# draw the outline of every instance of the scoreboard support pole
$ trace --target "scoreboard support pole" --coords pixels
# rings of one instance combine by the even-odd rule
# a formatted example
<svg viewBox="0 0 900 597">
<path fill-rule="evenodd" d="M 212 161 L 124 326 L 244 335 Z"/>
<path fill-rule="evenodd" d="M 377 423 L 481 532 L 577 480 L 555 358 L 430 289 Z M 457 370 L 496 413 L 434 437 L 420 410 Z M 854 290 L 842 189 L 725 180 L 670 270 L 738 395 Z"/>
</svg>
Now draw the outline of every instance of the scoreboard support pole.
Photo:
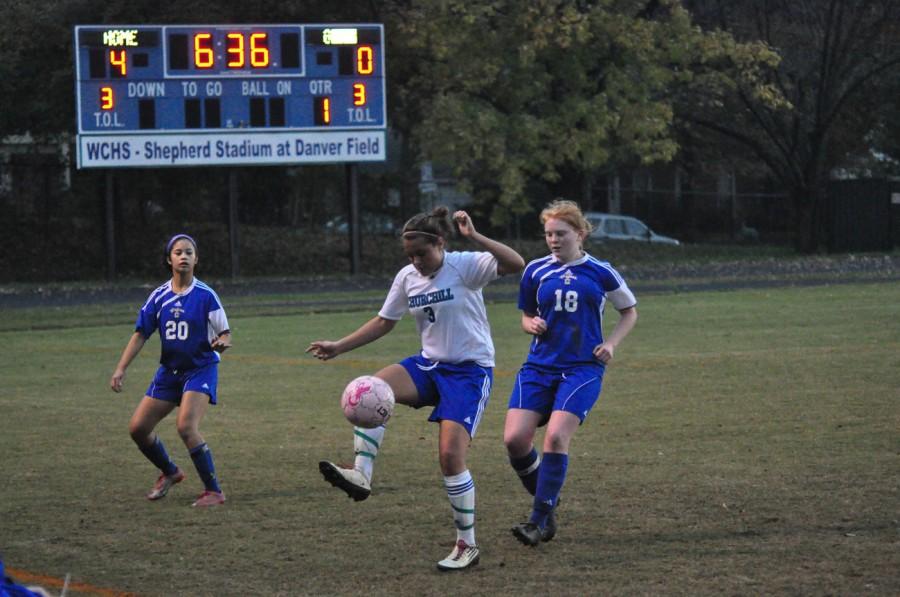
<svg viewBox="0 0 900 597">
<path fill-rule="evenodd" d="M 348 228 L 350 244 L 350 273 L 353 275 L 359 275 L 361 268 L 361 252 L 360 248 L 361 240 L 359 214 L 358 181 L 358 170 L 355 163 L 350 163 L 346 165 L 345 172 L 347 186 L 348 200 Z"/>
<path fill-rule="evenodd" d="M 106 169 L 104 179 L 104 195 L 105 209 L 104 211 L 107 264 L 106 270 L 107 274 L 107 280 L 111 282 L 115 280 L 116 274 L 116 262 L 115 223 L 115 180 L 113 171 L 110 169 Z"/>
<path fill-rule="evenodd" d="M 237 171 L 233 168 L 228 168 L 228 212 L 229 242 L 231 261 L 231 277 L 232 281 L 236 280 L 240 274 L 239 235 L 238 210 L 238 194 Z"/>
</svg>

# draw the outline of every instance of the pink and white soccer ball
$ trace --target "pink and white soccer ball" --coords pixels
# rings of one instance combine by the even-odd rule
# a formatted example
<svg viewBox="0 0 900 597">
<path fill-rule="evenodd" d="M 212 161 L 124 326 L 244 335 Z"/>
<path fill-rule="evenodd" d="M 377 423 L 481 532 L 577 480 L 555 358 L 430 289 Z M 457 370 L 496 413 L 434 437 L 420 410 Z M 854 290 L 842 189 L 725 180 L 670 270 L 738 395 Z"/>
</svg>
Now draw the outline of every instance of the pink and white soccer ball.
<svg viewBox="0 0 900 597">
<path fill-rule="evenodd" d="M 380 378 L 366 375 L 356 378 L 347 385 L 341 397 L 341 406 L 345 416 L 353 425 L 365 428 L 373 428 L 386 423 L 392 414 L 395 402 L 394 394 L 389 384 Z"/>
</svg>

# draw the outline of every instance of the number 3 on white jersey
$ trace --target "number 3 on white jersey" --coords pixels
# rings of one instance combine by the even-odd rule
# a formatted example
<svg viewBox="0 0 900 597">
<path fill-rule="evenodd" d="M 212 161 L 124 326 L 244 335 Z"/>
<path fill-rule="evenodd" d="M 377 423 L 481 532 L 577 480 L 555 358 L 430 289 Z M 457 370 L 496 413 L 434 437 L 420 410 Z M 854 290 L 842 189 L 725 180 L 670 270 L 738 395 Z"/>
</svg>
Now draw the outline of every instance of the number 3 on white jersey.
<svg viewBox="0 0 900 597">
<path fill-rule="evenodd" d="M 165 338 L 168 340 L 186 340 L 188 337 L 189 326 L 187 321 L 176 321 L 170 320 L 166 322 L 165 328 Z"/>
<path fill-rule="evenodd" d="M 563 293 L 562 289 L 557 289 L 555 292 L 556 300 L 555 311 L 561 311 L 564 309 L 568 312 L 576 312 L 578 305 L 578 293 L 574 290 L 570 290 L 565 293 L 565 300 L 563 300 Z"/>
</svg>

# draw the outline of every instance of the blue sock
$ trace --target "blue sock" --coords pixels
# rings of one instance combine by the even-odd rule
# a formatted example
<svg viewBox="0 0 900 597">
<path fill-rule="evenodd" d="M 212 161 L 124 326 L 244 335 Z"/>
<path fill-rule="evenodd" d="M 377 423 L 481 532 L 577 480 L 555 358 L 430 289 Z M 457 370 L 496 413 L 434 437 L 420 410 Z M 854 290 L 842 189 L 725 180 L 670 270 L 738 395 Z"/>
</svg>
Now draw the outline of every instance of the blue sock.
<svg viewBox="0 0 900 597">
<path fill-rule="evenodd" d="M 211 453 L 206 443 L 203 443 L 190 450 L 190 454 L 196 469 L 207 491 L 221 492 L 217 479 L 214 465 Z"/>
<path fill-rule="evenodd" d="M 139 448 L 144 455 L 149 460 L 164 474 L 168 476 L 173 474 L 179 469 L 170 458 L 158 434 L 150 446 L 143 446 L 138 444 Z"/>
<path fill-rule="evenodd" d="M 536 492 L 541 461 L 540 457 L 533 446 L 531 452 L 524 456 L 516 458 L 510 457 L 510 463 L 518 475 L 523 485 L 530 495 L 534 496 Z"/>
<path fill-rule="evenodd" d="M 559 453 L 545 453 L 541 463 L 531 518 L 531 522 L 535 523 L 538 527 L 543 528 L 550 513 L 556 505 L 566 476 L 568 461 L 568 455 Z"/>
</svg>

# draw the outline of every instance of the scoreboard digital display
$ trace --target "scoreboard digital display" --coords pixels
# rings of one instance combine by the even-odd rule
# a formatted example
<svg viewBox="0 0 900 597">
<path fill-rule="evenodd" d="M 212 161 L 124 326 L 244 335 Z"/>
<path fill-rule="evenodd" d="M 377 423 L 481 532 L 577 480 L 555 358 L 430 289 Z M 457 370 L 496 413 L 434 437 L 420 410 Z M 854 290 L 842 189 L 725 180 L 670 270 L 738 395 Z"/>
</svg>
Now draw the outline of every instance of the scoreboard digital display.
<svg viewBox="0 0 900 597">
<path fill-rule="evenodd" d="M 277 24 L 269 25 L 95 25 L 75 27 L 79 167 L 100 167 L 372 161 L 385 160 L 386 103 L 383 28 L 381 24 Z"/>
</svg>

